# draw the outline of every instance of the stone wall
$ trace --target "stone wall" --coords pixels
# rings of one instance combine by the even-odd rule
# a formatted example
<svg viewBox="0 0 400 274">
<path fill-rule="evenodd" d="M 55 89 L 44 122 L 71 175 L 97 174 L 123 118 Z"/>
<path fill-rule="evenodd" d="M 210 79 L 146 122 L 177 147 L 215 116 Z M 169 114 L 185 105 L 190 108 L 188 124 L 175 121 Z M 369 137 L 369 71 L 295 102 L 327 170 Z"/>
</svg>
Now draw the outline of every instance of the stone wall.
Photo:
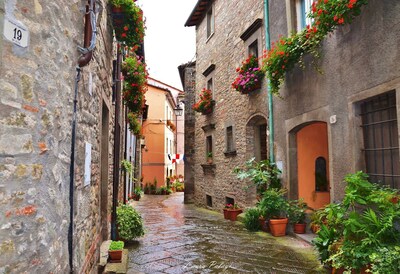
<svg viewBox="0 0 400 274">
<path fill-rule="evenodd" d="M 79 56 L 77 46 L 83 46 L 84 15 L 82 11 L 82 1 L 74 0 L 48 1 L 0 0 L 0 17 L 2 25 L 4 15 L 29 30 L 29 45 L 25 48 L 14 45 L 3 37 L 0 41 L 0 200 L 1 207 L 0 222 L 0 273 L 65 273 L 69 271 L 68 259 L 69 193 L 70 175 L 71 129 L 77 60 Z M 100 170 L 109 166 L 100 167 L 101 145 L 101 134 L 103 102 L 109 112 L 109 129 L 108 164 L 112 164 L 113 146 L 113 107 L 111 102 L 112 40 L 112 32 L 108 19 L 105 1 L 101 1 L 104 8 L 98 19 L 98 38 L 93 58 L 90 64 L 82 69 L 81 78 L 78 87 L 77 120 L 74 211 L 74 272 L 88 272 L 96 266 L 98 247 L 102 239 L 101 230 L 100 193 Z M 91 182 L 89 186 L 84 186 L 85 141 L 92 145 Z M 110 177 L 102 180 L 107 184 L 109 201 L 111 201 L 111 179 L 112 170 L 109 170 Z M 111 202 L 109 202 L 105 216 L 110 216 Z"/>
<path fill-rule="evenodd" d="M 329 180 L 331 184 L 331 201 L 340 200 L 343 196 L 345 187 L 343 180 L 345 175 L 365 168 L 361 149 L 363 140 L 360 134 L 361 128 L 356 121 L 356 103 L 378 94 L 397 89 L 397 103 L 400 96 L 400 70 L 399 63 L 400 57 L 398 47 L 400 40 L 400 2 L 387 0 L 371 0 L 368 5 L 363 7 L 361 14 L 349 25 L 341 26 L 325 39 L 321 48 L 322 56 L 316 61 L 324 74 L 320 74 L 312 67 L 310 55 L 305 58 L 306 70 L 297 68 L 286 74 L 285 82 L 280 91 L 282 99 L 274 97 L 276 159 L 283 162 L 284 172 L 283 177 L 286 184 L 290 186 L 289 181 L 296 178 L 295 170 L 296 158 L 290 145 L 290 132 L 295 131 L 297 127 L 312 121 L 319 121 L 326 122 L 328 126 L 329 166 Z M 287 15 L 282 16 L 282 6 L 272 5 L 271 9 L 272 19 L 275 23 L 270 28 L 274 40 L 278 39 L 278 34 L 287 34 L 287 27 L 284 21 Z M 336 123 L 330 123 L 330 117 L 336 115 Z M 400 108 L 398 103 L 396 119 L 400 118 Z"/>
<path fill-rule="evenodd" d="M 207 87 L 207 78 L 203 74 L 210 65 L 215 64 L 213 75 L 215 107 L 213 113 L 209 115 L 202 115 L 196 112 L 195 151 L 195 203 L 202 206 L 206 206 L 206 195 L 212 196 L 212 209 L 221 210 L 225 204 L 225 197 L 233 198 L 240 206 L 252 206 L 254 193 L 242 190 L 248 184 L 242 181 L 238 181 L 232 172 L 235 167 L 242 164 L 252 156 L 247 153 L 248 147 L 253 145 L 254 138 L 246 138 L 248 131 L 247 124 L 252 117 L 258 116 L 267 118 L 267 97 L 264 83 L 261 90 L 251 95 L 243 95 L 233 89 L 231 85 L 237 75 L 236 70 L 248 56 L 248 45 L 239 37 L 258 19 L 263 19 L 263 2 L 254 0 L 242 1 L 224 1 L 218 0 L 214 1 L 215 20 L 215 32 L 207 40 L 206 33 L 206 18 L 196 28 L 196 48 L 197 52 L 196 61 L 196 102 L 202 88 Z M 226 150 L 225 132 L 228 125 L 234 126 L 234 141 L 236 149 L 236 155 L 229 155 L 223 154 Z M 210 134 L 213 139 L 213 165 L 206 165 L 206 138 Z M 258 41 L 260 53 L 264 48 L 264 29 L 263 24 L 258 30 L 259 34 Z"/>
</svg>

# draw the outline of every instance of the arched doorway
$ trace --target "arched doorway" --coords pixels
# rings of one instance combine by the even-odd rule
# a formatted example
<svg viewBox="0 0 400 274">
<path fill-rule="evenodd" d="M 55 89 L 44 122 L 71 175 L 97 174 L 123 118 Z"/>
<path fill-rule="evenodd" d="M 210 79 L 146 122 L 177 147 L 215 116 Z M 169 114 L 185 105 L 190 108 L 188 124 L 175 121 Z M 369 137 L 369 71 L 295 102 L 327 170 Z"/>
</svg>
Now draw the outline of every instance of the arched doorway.
<svg viewBox="0 0 400 274">
<path fill-rule="evenodd" d="M 256 161 L 265 160 L 268 158 L 267 147 L 267 120 L 264 116 L 256 115 L 251 118 L 248 122 L 246 126 L 246 158 L 249 159 L 255 157 Z"/>
<path fill-rule="evenodd" d="M 297 166 L 298 188 L 298 197 L 303 199 L 312 208 L 317 209 L 322 207 L 330 202 L 329 164 L 327 124 L 323 122 L 314 122 L 303 127 L 296 132 L 297 154 Z"/>
</svg>

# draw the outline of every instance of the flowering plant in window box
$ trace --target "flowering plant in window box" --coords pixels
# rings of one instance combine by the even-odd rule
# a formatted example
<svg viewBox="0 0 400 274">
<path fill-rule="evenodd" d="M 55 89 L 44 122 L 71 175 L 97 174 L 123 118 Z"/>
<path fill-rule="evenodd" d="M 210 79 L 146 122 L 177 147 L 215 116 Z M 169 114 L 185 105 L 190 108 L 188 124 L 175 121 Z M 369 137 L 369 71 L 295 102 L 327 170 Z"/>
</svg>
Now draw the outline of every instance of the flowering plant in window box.
<svg viewBox="0 0 400 274">
<path fill-rule="evenodd" d="M 147 90 L 147 83 L 148 73 L 146 69 L 146 64 L 142 60 L 142 59 L 136 56 L 128 56 L 124 61 L 122 65 L 122 72 L 124 77 L 123 102 L 129 109 L 132 113 L 137 114 L 142 113 L 145 103 L 145 94 Z"/>
<path fill-rule="evenodd" d="M 193 110 L 197 112 L 199 112 L 203 114 L 209 114 L 212 112 L 213 108 L 214 100 L 212 100 L 212 94 L 211 90 L 204 88 L 203 88 L 200 94 L 200 100 L 195 103 L 192 107 Z"/>
<path fill-rule="evenodd" d="M 284 82 L 285 73 L 291 70 L 297 63 L 303 68 L 302 58 L 304 54 L 309 53 L 316 57 L 319 57 L 318 47 L 327 34 L 333 32 L 338 26 L 351 23 L 353 19 L 361 13 L 361 7 L 367 4 L 369 0 L 319 0 L 313 2 L 311 10 L 307 16 L 313 19 L 312 25 L 309 25 L 299 33 L 293 34 L 289 37 L 281 37 L 277 42 L 272 44 L 272 48 L 268 51 L 264 51 L 263 62 L 263 67 L 270 81 L 271 92 L 278 95 L 280 85 Z"/>
<path fill-rule="evenodd" d="M 266 73 L 259 67 L 258 59 L 254 55 L 250 55 L 246 60 L 242 62 L 242 66 L 235 71 L 239 73 L 234 82 L 232 83 L 232 87 L 243 94 L 247 94 L 253 91 L 261 88 L 262 80 Z"/>
<path fill-rule="evenodd" d="M 143 43 L 143 41 L 145 30 L 145 24 L 143 18 L 143 13 L 141 9 L 136 5 L 135 0 L 111 0 L 110 3 L 112 7 L 113 21 L 114 28 L 117 40 L 124 43 L 129 46 L 132 46 Z"/>
</svg>

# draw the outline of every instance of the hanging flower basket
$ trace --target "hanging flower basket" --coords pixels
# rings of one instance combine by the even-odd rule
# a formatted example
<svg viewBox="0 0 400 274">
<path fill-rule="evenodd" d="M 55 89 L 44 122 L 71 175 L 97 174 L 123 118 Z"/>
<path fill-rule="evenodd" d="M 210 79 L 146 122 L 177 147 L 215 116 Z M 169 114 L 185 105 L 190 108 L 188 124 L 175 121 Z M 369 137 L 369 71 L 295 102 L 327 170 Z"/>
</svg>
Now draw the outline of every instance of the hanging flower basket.
<svg viewBox="0 0 400 274">
<path fill-rule="evenodd" d="M 252 92 L 261 88 L 262 79 L 264 78 L 265 72 L 259 67 L 258 58 L 252 55 L 251 55 L 243 62 L 241 67 L 236 69 L 238 75 L 235 80 L 232 84 L 232 86 L 235 90 L 240 92 L 243 94 L 248 94 Z"/>
<path fill-rule="evenodd" d="M 204 115 L 212 114 L 215 103 L 214 99 L 213 101 L 212 98 L 212 94 L 211 90 L 204 88 L 203 89 L 200 94 L 200 100 L 195 103 L 192 107 L 193 110 L 197 112 L 199 112 Z"/>
<path fill-rule="evenodd" d="M 143 42 L 145 31 L 145 26 L 143 18 L 143 13 L 141 9 L 135 4 L 135 1 L 129 0 L 110 0 L 113 22 L 116 38 L 119 41 L 124 43 L 129 46 L 133 46 L 144 43 Z"/>
</svg>

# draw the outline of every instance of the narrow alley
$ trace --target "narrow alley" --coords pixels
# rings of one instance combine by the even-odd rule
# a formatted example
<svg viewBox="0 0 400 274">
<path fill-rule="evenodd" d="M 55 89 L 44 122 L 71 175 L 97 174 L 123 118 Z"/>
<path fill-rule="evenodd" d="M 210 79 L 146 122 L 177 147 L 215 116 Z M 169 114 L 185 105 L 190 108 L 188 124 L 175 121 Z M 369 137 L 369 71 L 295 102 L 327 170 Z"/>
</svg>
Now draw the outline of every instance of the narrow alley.
<svg viewBox="0 0 400 274">
<path fill-rule="evenodd" d="M 264 232 L 254 233 L 249 232 L 238 222 L 233 223 L 223 219 L 222 214 L 188 205 L 183 204 L 183 193 L 176 193 L 168 196 L 145 195 L 139 202 L 134 202 L 134 206 L 142 215 L 146 229 L 146 235 L 140 239 L 136 244 L 129 246 L 129 268 L 128 273 L 245 273 L 326 273 L 321 268 L 313 252 L 312 247 L 302 241 L 289 237 L 275 238 Z"/>
</svg>

